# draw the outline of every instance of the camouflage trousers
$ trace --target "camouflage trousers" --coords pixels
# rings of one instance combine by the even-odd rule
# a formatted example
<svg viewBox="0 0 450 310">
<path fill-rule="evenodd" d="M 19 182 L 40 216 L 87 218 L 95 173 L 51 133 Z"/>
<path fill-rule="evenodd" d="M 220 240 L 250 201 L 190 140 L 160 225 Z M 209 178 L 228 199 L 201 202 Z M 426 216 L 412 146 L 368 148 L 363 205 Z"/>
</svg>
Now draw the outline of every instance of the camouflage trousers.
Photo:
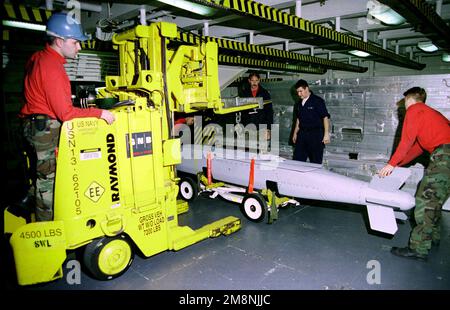
<svg viewBox="0 0 450 310">
<path fill-rule="evenodd" d="M 23 123 L 23 134 L 26 140 L 34 149 L 36 153 L 36 167 L 30 167 L 36 169 L 36 178 L 35 183 L 30 188 L 28 192 L 30 196 L 35 198 L 36 210 L 36 221 L 48 221 L 53 219 L 53 201 L 54 185 L 56 170 L 56 160 L 55 151 L 58 145 L 60 129 L 61 125 L 59 121 L 50 119 L 38 119 L 34 120 L 26 119 Z"/>
<path fill-rule="evenodd" d="M 416 224 L 411 233 L 409 243 L 409 247 L 422 254 L 427 254 L 433 242 L 438 242 L 440 239 L 440 223 L 442 206 L 449 196 L 450 180 L 450 144 L 446 144 L 438 148 L 431 154 L 429 166 L 425 169 L 423 178 L 416 193 L 416 204 L 414 213 Z"/>
</svg>

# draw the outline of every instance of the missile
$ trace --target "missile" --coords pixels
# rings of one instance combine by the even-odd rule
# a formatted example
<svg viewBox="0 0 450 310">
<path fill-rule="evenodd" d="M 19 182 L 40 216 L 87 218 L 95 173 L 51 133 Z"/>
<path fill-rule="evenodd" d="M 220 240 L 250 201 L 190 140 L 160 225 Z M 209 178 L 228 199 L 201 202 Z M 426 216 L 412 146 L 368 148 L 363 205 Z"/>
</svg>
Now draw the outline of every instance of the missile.
<svg viewBox="0 0 450 310">
<path fill-rule="evenodd" d="M 198 145 L 184 144 L 182 148 L 182 163 L 177 166 L 177 170 L 189 174 L 195 175 L 207 167 L 207 157 L 212 156 L 212 175 L 215 180 L 243 187 L 247 187 L 249 180 L 250 163 L 254 158 L 254 182 L 253 186 L 255 190 L 261 190 L 267 188 L 268 181 L 277 185 L 278 193 L 282 196 L 361 205 L 366 205 L 371 229 L 393 235 L 398 230 L 396 218 L 406 220 L 406 215 L 402 212 L 412 209 L 415 205 L 415 198 L 409 193 L 399 189 L 412 173 L 409 169 L 397 167 L 389 177 L 381 178 L 377 175 L 373 176 L 370 182 L 355 179 L 326 170 L 322 165 L 286 159 L 276 155 L 247 152 L 233 149 Z"/>
</svg>

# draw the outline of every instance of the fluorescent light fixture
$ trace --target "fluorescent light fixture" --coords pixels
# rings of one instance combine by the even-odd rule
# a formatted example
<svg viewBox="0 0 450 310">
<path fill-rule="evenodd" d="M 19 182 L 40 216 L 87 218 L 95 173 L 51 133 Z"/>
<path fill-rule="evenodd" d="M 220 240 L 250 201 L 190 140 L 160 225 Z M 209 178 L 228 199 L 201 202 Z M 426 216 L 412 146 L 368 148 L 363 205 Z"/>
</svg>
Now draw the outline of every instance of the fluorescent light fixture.
<svg viewBox="0 0 450 310">
<path fill-rule="evenodd" d="M 2 22 L 3 26 L 7 26 L 12 27 L 26 29 L 41 31 L 45 31 L 46 30 L 46 26 L 44 25 L 35 24 L 23 22 L 7 20 L 3 20 Z"/>
<path fill-rule="evenodd" d="M 434 52 L 438 50 L 438 47 L 434 45 L 431 41 L 421 41 L 423 42 L 418 42 L 418 46 L 422 51 L 429 52 Z"/>
<path fill-rule="evenodd" d="M 450 62 L 450 54 L 448 53 L 443 53 L 442 56 L 442 61 L 446 62 Z"/>
<path fill-rule="evenodd" d="M 369 10 L 368 13 L 385 24 L 390 25 L 398 25 L 402 24 L 407 20 L 404 18 L 399 14 L 388 6 L 380 3 L 378 1 L 374 0 L 370 0 L 368 3 Z"/>
<path fill-rule="evenodd" d="M 215 9 L 202 5 L 183 0 L 157 0 L 160 2 L 180 8 L 197 14 L 204 15 L 206 16 L 211 15 L 217 11 Z"/>
<path fill-rule="evenodd" d="M 360 57 L 366 57 L 370 56 L 370 54 L 366 52 L 357 50 L 353 50 L 349 51 L 350 54 Z"/>
</svg>

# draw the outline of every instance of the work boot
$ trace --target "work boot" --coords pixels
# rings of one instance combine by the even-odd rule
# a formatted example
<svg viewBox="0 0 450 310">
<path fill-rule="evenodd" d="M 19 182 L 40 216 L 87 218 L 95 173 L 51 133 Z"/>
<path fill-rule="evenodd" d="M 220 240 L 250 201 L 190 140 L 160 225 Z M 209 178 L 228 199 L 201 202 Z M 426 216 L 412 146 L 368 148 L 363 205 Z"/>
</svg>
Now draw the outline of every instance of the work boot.
<svg viewBox="0 0 450 310">
<path fill-rule="evenodd" d="M 417 251 L 412 249 L 408 247 L 401 248 L 397 247 L 392 247 L 391 252 L 393 254 L 400 257 L 404 257 L 418 260 L 422 261 L 426 261 L 427 259 L 427 255 L 425 254 L 418 253 Z"/>
</svg>

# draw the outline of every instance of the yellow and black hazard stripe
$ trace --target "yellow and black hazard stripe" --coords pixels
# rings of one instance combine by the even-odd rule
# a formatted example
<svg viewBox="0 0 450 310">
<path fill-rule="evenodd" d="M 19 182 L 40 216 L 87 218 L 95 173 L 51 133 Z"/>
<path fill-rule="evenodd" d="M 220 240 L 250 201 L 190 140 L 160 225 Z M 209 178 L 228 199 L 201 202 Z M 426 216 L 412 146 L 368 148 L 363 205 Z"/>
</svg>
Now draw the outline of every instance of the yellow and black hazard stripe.
<svg viewBox="0 0 450 310">
<path fill-rule="evenodd" d="M 1 16 L 2 20 L 6 20 L 26 22 L 31 23 L 45 25 L 52 14 L 52 11 L 38 8 L 35 8 L 23 5 L 15 5 L 8 3 L 4 3 L 1 7 Z"/>
<path fill-rule="evenodd" d="M 274 82 L 278 82 L 284 80 L 281 78 L 261 78 L 261 82 L 265 83 Z"/>
<path fill-rule="evenodd" d="M 413 61 L 406 57 L 384 49 L 377 45 L 355 38 L 351 36 L 314 23 L 272 7 L 250 0 L 191 0 L 191 1 L 223 10 L 229 13 L 249 17 L 257 21 L 266 23 L 268 22 L 281 27 L 287 31 L 300 34 L 303 36 L 312 36 L 319 39 L 316 43 L 317 46 L 324 45 L 336 44 L 340 45 L 340 50 L 344 46 L 347 50 L 354 49 L 364 51 L 375 57 L 380 57 L 379 62 L 394 63 L 398 66 L 414 69 L 423 69 L 425 65 Z"/>
<path fill-rule="evenodd" d="M 220 54 L 218 58 L 220 64 L 229 65 L 237 65 L 255 68 L 284 71 L 293 72 L 303 73 L 318 74 L 322 74 L 326 73 L 326 69 L 321 67 L 315 66 L 288 64 L 284 63 L 258 59 Z"/>
<path fill-rule="evenodd" d="M 88 41 L 81 42 L 81 44 L 80 44 L 82 49 L 95 49 L 95 48 L 97 44 L 97 40 L 86 40 Z"/>
<path fill-rule="evenodd" d="M 195 35 L 191 33 L 183 32 L 179 32 L 176 40 L 190 44 L 197 44 L 203 41 L 206 42 L 217 42 L 219 49 L 219 53 L 230 51 L 242 55 L 243 53 L 247 54 L 246 57 L 250 57 L 261 58 L 261 57 L 268 58 L 274 61 L 278 60 L 282 62 L 299 63 L 308 64 L 314 66 L 319 66 L 325 68 L 346 71 L 362 73 L 367 71 L 368 67 L 362 67 L 322 58 L 271 48 L 264 46 L 245 43 L 226 39 Z"/>
<path fill-rule="evenodd" d="M 95 39 L 91 39 L 93 40 L 89 40 L 79 43 L 81 44 L 81 48 L 85 50 L 93 50 L 97 51 L 110 52 L 114 53 L 118 55 L 118 50 L 114 50 L 112 41 L 103 41 Z"/>
<path fill-rule="evenodd" d="M 283 78 L 278 77 L 276 78 L 261 78 L 260 81 L 261 83 L 278 82 L 283 80 Z M 248 78 L 247 76 L 243 77 L 240 77 L 236 79 L 235 79 L 233 83 L 239 84 L 243 82 L 247 82 Z"/>
<path fill-rule="evenodd" d="M 214 126 L 209 126 L 207 125 L 202 128 L 202 130 L 198 130 L 194 131 L 194 144 L 203 145 L 213 145 L 216 141 L 216 127 Z"/>
<path fill-rule="evenodd" d="M 203 135 L 202 131 L 204 130 L 194 130 L 194 144 L 199 144 L 199 145 L 203 144 Z"/>
</svg>

